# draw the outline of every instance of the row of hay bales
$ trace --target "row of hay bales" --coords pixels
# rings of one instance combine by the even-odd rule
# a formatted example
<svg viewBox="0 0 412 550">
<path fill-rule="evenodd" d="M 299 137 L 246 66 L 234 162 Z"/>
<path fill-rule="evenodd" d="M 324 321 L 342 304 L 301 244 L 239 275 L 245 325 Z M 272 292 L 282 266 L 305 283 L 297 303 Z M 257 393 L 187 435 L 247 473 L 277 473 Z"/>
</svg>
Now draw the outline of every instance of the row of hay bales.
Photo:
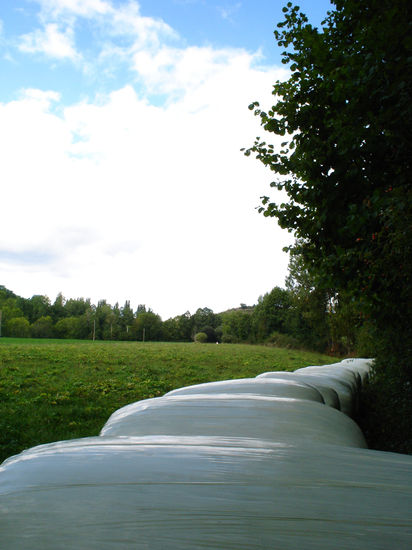
<svg viewBox="0 0 412 550">
<path fill-rule="evenodd" d="M 360 387 L 367 377 L 371 362 L 364 359 L 350 359 L 334 365 L 299 369 L 293 373 L 279 372 L 264 373 L 255 378 L 209 383 L 175 390 L 162 397 L 133 403 L 115 412 L 102 429 L 100 436 L 56 443 L 35 447 L 7 460 L 0 469 L 0 547 L 11 550 L 100 549 L 148 549 L 152 550 L 187 549 L 283 549 L 340 549 L 412 549 L 412 456 L 368 450 L 362 433 L 351 417 L 355 412 Z"/>
</svg>

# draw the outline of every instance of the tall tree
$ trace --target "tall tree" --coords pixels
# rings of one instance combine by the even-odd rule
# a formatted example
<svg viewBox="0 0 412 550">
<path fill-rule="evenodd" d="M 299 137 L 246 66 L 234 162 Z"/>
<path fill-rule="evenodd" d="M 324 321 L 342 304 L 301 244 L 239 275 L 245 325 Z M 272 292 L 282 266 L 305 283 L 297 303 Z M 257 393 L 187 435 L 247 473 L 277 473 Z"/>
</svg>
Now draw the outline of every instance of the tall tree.
<svg viewBox="0 0 412 550">
<path fill-rule="evenodd" d="M 252 329 L 252 312 L 243 308 L 240 310 L 229 311 L 222 314 L 222 341 L 233 343 L 251 341 L 253 340 Z"/>
<path fill-rule="evenodd" d="M 66 317 L 59 320 L 55 325 L 55 331 L 56 335 L 60 338 L 68 338 L 72 339 L 81 338 L 87 338 L 87 331 L 85 335 L 82 329 L 82 317 L 71 317 Z"/>
<path fill-rule="evenodd" d="M 292 301 L 290 291 L 275 286 L 271 291 L 258 299 L 258 303 L 254 309 L 252 318 L 254 326 L 256 339 L 261 341 L 268 337 L 271 333 L 275 331 L 283 333 L 288 332 L 288 328 L 292 307 Z"/>
<path fill-rule="evenodd" d="M 124 306 L 120 310 L 120 319 L 119 319 L 121 331 L 121 339 L 126 340 L 133 338 L 130 330 L 135 318 L 133 311 L 130 305 L 130 301 L 126 299 Z"/>
<path fill-rule="evenodd" d="M 177 326 L 178 340 L 185 341 L 190 341 L 194 332 L 194 316 L 192 316 L 188 310 L 185 313 L 176 317 L 175 318 Z"/>
<path fill-rule="evenodd" d="M 36 320 L 31 326 L 31 335 L 36 338 L 53 338 L 55 334 L 52 317 L 50 316 L 42 316 Z"/>
<path fill-rule="evenodd" d="M 14 337 L 30 337 L 31 332 L 30 327 L 28 320 L 23 317 L 16 317 L 11 319 L 7 323 L 7 335 Z"/>
<path fill-rule="evenodd" d="M 139 313 L 133 323 L 132 328 L 132 332 L 134 339 L 142 341 L 154 341 L 162 339 L 162 322 L 161 317 L 150 310 Z"/>
<path fill-rule="evenodd" d="M 67 314 L 64 306 L 66 301 L 64 297 L 60 291 L 56 297 L 55 301 L 54 302 L 51 307 L 51 315 L 53 319 L 54 323 L 55 323 L 67 316 Z"/>
<path fill-rule="evenodd" d="M 286 287 L 290 293 L 293 306 L 293 311 L 288 328 L 297 339 L 309 348 L 318 349 L 324 351 L 336 351 L 333 339 L 331 337 L 330 324 L 328 320 L 331 309 L 331 302 L 335 294 L 331 289 L 320 288 L 314 285 L 313 279 L 309 273 L 300 254 L 291 253 L 289 264 L 289 273 L 285 281 Z"/>
<path fill-rule="evenodd" d="M 78 298 L 76 299 L 68 299 L 64 304 L 65 316 L 69 317 L 74 316 L 80 316 L 86 313 L 91 307 L 91 302 L 89 298 L 86 299 L 82 298 Z"/>
<path fill-rule="evenodd" d="M 51 304 L 50 300 L 47 296 L 43 295 L 33 295 L 30 299 L 26 301 L 27 309 L 27 313 L 25 310 L 25 316 L 28 317 L 29 321 L 33 323 L 40 318 L 50 316 L 51 312 Z"/>
<path fill-rule="evenodd" d="M 285 82 L 276 82 L 272 92 L 278 101 L 266 112 L 256 102 L 249 106 L 259 118 L 264 129 L 284 138 L 281 149 L 277 150 L 258 138 L 246 154 L 253 153 L 278 176 L 271 186 L 288 193 L 288 203 L 276 204 L 268 195 L 262 198 L 261 212 L 270 217 L 275 216 L 282 227 L 294 232 L 300 240 L 294 251 L 302 255 L 316 286 L 343 292 L 362 303 L 363 313 L 371 318 L 379 335 L 377 350 L 377 371 L 392 371 L 392 380 L 400 380 L 398 397 L 410 391 L 412 379 L 412 280 L 412 225 L 411 136 L 412 108 L 411 93 L 412 71 L 412 8 L 409 0 L 333 0 L 335 9 L 329 12 L 320 31 L 310 25 L 306 16 L 289 2 L 284 9 L 285 19 L 274 33 L 279 45 L 284 49 L 283 62 L 290 65 L 291 77 Z"/>
<path fill-rule="evenodd" d="M 112 331 L 113 314 L 112 309 L 105 299 L 101 299 L 103 300 L 99 300 L 96 308 L 94 317 L 95 325 L 95 337 L 98 339 L 111 339 Z"/>
<path fill-rule="evenodd" d="M 265 113 L 256 102 L 250 107 L 260 119 L 264 130 L 286 137 L 279 152 L 259 139 L 245 154 L 255 153 L 259 159 L 280 177 L 270 185 L 287 192 L 290 202 L 279 204 L 264 196 L 261 211 L 267 216 L 275 216 L 282 227 L 294 231 L 300 242 L 296 251 L 302 254 L 311 274 L 323 288 L 345 289 L 358 296 L 380 326 L 397 326 L 388 339 L 387 345 L 412 314 L 412 238 L 411 131 L 412 105 L 409 88 L 412 74 L 410 2 L 403 0 L 334 0 L 335 10 L 329 13 L 320 31 L 309 24 L 306 16 L 290 3 L 284 8 L 285 18 L 275 33 L 279 46 L 286 48 L 282 62 L 290 64 L 291 76 L 286 82 L 276 82 L 273 92 L 278 101 Z M 403 364 L 412 377 L 412 365 Z"/>
</svg>

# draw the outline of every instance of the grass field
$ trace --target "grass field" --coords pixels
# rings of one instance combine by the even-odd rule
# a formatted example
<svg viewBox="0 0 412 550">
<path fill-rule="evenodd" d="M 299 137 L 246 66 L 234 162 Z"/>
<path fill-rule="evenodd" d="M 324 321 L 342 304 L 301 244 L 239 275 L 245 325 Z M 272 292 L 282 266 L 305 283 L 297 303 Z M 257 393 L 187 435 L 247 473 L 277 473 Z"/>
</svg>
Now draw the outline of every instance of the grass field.
<svg viewBox="0 0 412 550">
<path fill-rule="evenodd" d="M 268 370 L 291 370 L 312 364 L 318 365 L 333 362 L 332 358 L 321 354 L 259 346 L 223 344 L 108 342 L 0 338 L 0 463 L 7 457 L 32 446 L 53 441 L 96 435 L 113 411 L 127 404 L 138 400 L 160 396 L 175 388 L 198 383 L 228 379 L 250 377 Z"/>
</svg>

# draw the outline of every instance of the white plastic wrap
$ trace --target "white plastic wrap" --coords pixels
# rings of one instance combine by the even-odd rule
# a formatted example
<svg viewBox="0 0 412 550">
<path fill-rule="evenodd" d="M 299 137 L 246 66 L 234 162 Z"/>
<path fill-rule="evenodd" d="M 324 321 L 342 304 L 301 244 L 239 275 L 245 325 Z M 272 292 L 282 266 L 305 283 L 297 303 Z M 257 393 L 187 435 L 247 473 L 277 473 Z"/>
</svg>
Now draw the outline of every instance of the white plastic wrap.
<svg viewBox="0 0 412 550">
<path fill-rule="evenodd" d="M 296 445 L 244 439 L 218 438 L 112 438 L 96 437 L 34 448 L 6 462 L 0 470 L 0 521 L 1 547 L 8 550 L 158 550 L 313 550 L 410 550 L 412 533 L 412 456 L 325 445 Z"/>
<path fill-rule="evenodd" d="M 326 376 L 332 376 L 339 379 L 342 383 L 349 385 L 353 393 L 354 392 L 358 391 L 361 381 L 359 373 L 348 368 L 343 367 L 340 363 L 336 364 L 319 366 L 310 366 L 298 369 L 294 372 L 297 374 L 303 373 L 304 374 L 320 374 Z"/>
<path fill-rule="evenodd" d="M 363 359 L 347 359 L 341 362 L 329 365 L 317 366 L 311 366 L 295 370 L 295 375 L 308 375 L 315 377 L 320 377 L 321 382 L 323 378 L 324 383 L 335 390 L 339 397 L 341 411 L 351 416 L 357 411 L 358 393 L 362 384 L 366 380 L 373 360 Z"/>
<path fill-rule="evenodd" d="M 230 550 L 266 550 L 273 547 L 288 550 L 409 550 L 412 546 L 412 456 L 366 450 L 363 435 L 351 419 L 332 407 L 339 406 L 338 395 L 344 411 L 351 411 L 356 401 L 359 384 L 367 378 L 371 360 L 344 360 L 336 366 L 311 367 L 296 373 L 266 373 L 256 378 L 198 385 L 171 392 L 168 396 L 134 403 L 115 412 L 106 423 L 101 436 L 39 446 L 7 460 L 0 469 L 0 547 L 9 550 Z M 315 388 L 331 407 L 325 406 Z"/>
<path fill-rule="evenodd" d="M 316 381 L 313 376 L 300 374 L 298 377 L 294 372 L 282 371 L 273 371 L 260 374 L 256 378 L 257 380 L 264 379 L 283 379 L 287 381 L 303 380 L 301 381 L 315 388 L 321 394 L 325 404 L 333 408 L 340 410 L 340 404 L 337 392 L 332 388 L 318 380 Z"/>
<path fill-rule="evenodd" d="M 372 359 L 358 358 L 349 358 L 342 361 L 339 365 L 346 368 L 358 373 L 361 378 L 362 384 L 367 381 L 372 367 L 373 361 Z"/>
<path fill-rule="evenodd" d="M 363 435 L 356 423 L 340 412 L 317 402 L 297 399 L 257 396 L 251 396 L 247 394 L 193 394 L 144 400 L 124 407 L 113 413 L 101 431 L 101 435 L 108 436 L 182 435 L 197 436 L 255 437 L 275 442 L 289 441 L 294 443 L 306 441 L 315 443 L 332 443 L 338 445 L 366 447 Z"/>
<path fill-rule="evenodd" d="M 246 394 L 277 397 L 288 397 L 300 399 L 304 399 L 324 403 L 323 397 L 317 389 L 309 385 L 298 379 L 290 380 L 277 379 L 270 380 L 266 379 L 248 378 L 199 384 L 176 389 L 164 395 L 167 396 L 177 396 L 193 394 L 225 394 L 227 393 Z"/>
<path fill-rule="evenodd" d="M 305 376 L 305 381 L 307 376 L 310 376 L 314 386 L 318 387 L 317 383 L 320 383 L 335 390 L 339 398 L 340 410 L 349 416 L 353 415 L 356 409 L 356 400 L 357 392 L 356 383 L 353 378 L 351 381 L 345 379 L 341 374 L 347 374 L 351 375 L 352 373 L 343 370 L 340 374 L 331 370 L 319 371 L 317 367 L 307 367 L 295 371 L 296 376 Z"/>
</svg>

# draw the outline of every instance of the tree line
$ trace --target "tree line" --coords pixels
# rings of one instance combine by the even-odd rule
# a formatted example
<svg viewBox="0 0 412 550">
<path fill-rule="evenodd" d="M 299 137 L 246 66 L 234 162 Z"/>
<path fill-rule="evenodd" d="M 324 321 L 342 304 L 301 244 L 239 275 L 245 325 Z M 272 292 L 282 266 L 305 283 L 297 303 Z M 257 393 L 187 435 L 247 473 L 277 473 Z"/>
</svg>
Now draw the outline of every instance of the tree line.
<svg viewBox="0 0 412 550">
<path fill-rule="evenodd" d="M 117 303 L 113 306 L 101 299 L 95 306 L 88 298 L 66 299 L 60 292 L 53 303 L 46 295 L 35 295 L 30 298 L 24 298 L 0 285 L 0 309 L 2 313 L 2 335 L 12 337 L 55 338 L 76 339 L 191 342 L 190 341 L 233 343 L 266 343 L 281 347 L 289 347 L 315 349 L 323 352 L 350 353 L 354 351 L 360 340 L 362 320 L 326 292 L 322 292 L 310 285 L 308 274 L 300 272 L 295 262 L 291 260 L 290 273 L 286 281 L 286 288 L 276 287 L 259 298 L 256 304 L 249 306 L 242 304 L 238 307 L 216 314 L 209 307 L 199 308 L 192 315 L 189 311 L 163 321 L 160 316 L 144 305 L 139 305 L 135 311 L 127 300 L 122 307 Z"/>
</svg>

